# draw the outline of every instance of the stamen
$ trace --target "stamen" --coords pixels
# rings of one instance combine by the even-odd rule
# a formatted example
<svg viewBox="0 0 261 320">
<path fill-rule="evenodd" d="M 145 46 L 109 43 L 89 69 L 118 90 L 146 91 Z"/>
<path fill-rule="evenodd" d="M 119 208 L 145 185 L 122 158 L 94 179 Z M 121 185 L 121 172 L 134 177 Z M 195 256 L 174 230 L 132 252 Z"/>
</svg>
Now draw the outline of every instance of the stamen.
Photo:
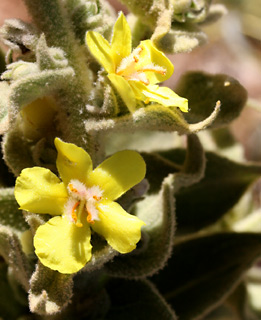
<svg viewBox="0 0 261 320">
<path fill-rule="evenodd" d="M 136 72 L 152 72 L 157 73 L 162 75 L 166 75 L 166 69 L 157 65 L 154 65 L 153 63 L 151 64 L 150 64 L 141 68 Z"/>
<path fill-rule="evenodd" d="M 71 192 L 73 192 L 77 193 L 78 192 L 76 188 L 74 188 L 72 183 L 70 183 L 68 184 L 68 188 L 69 188 Z"/>
<path fill-rule="evenodd" d="M 98 186 L 94 186 L 87 188 L 85 184 L 76 179 L 72 179 L 67 186 L 69 198 L 65 206 L 65 214 L 71 222 L 75 224 L 78 227 L 83 227 L 82 219 L 86 219 L 89 224 L 94 224 L 99 218 L 99 213 L 96 207 L 96 203 L 102 199 L 103 191 Z"/>
<path fill-rule="evenodd" d="M 76 209 L 80 203 L 80 201 L 79 201 L 77 202 L 76 202 L 72 208 L 71 216 L 74 222 L 76 223 L 77 219 L 77 215 L 75 211 L 76 211 Z"/>
<path fill-rule="evenodd" d="M 90 211 L 87 210 L 87 222 L 90 224 L 94 224 L 95 222 L 93 219 L 91 214 Z"/>
<path fill-rule="evenodd" d="M 139 60 L 140 59 L 136 56 L 133 56 L 134 61 L 137 63 Z"/>
<path fill-rule="evenodd" d="M 85 203 L 84 201 L 80 201 L 80 205 L 79 206 L 77 218 L 76 225 L 78 227 L 82 227 L 83 225 L 81 221 L 81 217 L 84 207 Z"/>
</svg>

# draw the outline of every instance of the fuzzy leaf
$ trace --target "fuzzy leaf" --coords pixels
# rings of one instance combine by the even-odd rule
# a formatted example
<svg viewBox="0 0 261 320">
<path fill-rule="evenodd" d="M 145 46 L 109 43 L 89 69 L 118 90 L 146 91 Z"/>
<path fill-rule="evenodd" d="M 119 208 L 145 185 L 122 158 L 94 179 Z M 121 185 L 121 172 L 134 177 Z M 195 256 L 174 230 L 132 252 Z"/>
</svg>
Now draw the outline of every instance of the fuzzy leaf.
<svg viewBox="0 0 261 320">
<path fill-rule="evenodd" d="M 6 82 L 2 81 L 1 83 L 0 81 L 0 97 L 1 95 L 0 102 L 0 134 L 2 134 L 7 131 L 9 125 L 8 112 L 8 102 L 9 86 Z"/>
<path fill-rule="evenodd" d="M 219 233 L 182 242 L 174 246 L 173 254 L 166 268 L 159 274 L 153 277 L 153 281 L 168 301 L 173 307 L 179 318 L 183 320 L 191 320 L 202 319 L 202 316 L 213 310 L 216 306 L 224 300 L 239 282 L 244 274 L 261 252 L 261 235 L 246 233 Z"/>
<path fill-rule="evenodd" d="M 68 65 L 68 61 L 65 57 L 64 53 L 61 49 L 52 47 L 50 49 L 47 45 L 46 40 L 44 34 L 42 34 L 37 44 L 36 51 L 36 59 L 39 66 L 40 70 L 51 69 L 62 68 L 66 68 Z"/>
<path fill-rule="evenodd" d="M 53 70 L 44 71 L 37 73 L 31 74 L 20 79 L 16 81 L 11 85 L 10 90 L 10 102 L 12 106 L 12 120 L 15 116 L 21 109 L 23 107 L 35 100 L 42 97 L 50 95 L 62 87 L 68 84 L 74 76 L 74 72 L 72 68 L 68 67 L 68 68 Z"/>
<path fill-rule="evenodd" d="M 0 254 L 4 259 L 11 269 L 12 269 L 17 281 L 23 286 L 27 292 L 29 288 L 29 281 L 31 270 L 31 266 L 27 258 L 22 249 L 20 242 L 16 233 L 11 230 L 11 228 L 5 227 L 0 225 Z"/>
<path fill-rule="evenodd" d="M 0 262 L 0 289 L 1 287 L 0 294 L 0 315 L 1 319 L 16 320 L 23 314 L 27 312 L 27 308 L 26 307 L 21 305 L 15 298 L 14 293 L 12 290 L 8 281 L 7 272 L 8 272 L 7 267 L 3 262 Z"/>
<path fill-rule="evenodd" d="M 12 188 L 0 188 L 0 225 L 8 227 L 12 229 L 21 233 L 29 228 L 28 224 L 26 223 L 21 210 L 18 209 L 18 205 L 16 199 L 15 201 L 14 193 L 14 189 Z"/>
<path fill-rule="evenodd" d="M 169 176 L 164 179 L 160 190 L 155 193 L 156 189 L 154 185 L 153 193 L 147 196 L 144 200 L 139 202 L 136 206 L 136 215 L 147 224 L 141 229 L 144 231 L 143 240 L 139 248 L 129 255 L 115 257 L 113 261 L 104 266 L 108 272 L 114 276 L 132 278 L 138 278 L 151 275 L 164 267 L 171 253 L 172 249 L 175 227 L 174 204 L 174 192 L 182 187 L 196 182 L 201 178 L 205 167 L 205 161 L 203 149 L 197 137 L 193 135 L 188 137 L 188 147 L 186 159 L 181 171 L 175 174 L 170 174 L 175 168 L 170 161 L 164 168 L 163 173 Z M 158 158 L 157 161 L 158 168 L 151 169 L 147 178 L 151 181 L 150 177 L 154 171 L 160 171 L 160 163 L 163 167 L 167 162 L 162 158 Z M 156 175 L 161 180 L 165 177 L 162 175 Z M 170 172 L 166 173 L 169 168 Z M 157 181 L 156 187 L 159 186 Z"/>
<path fill-rule="evenodd" d="M 73 285 L 72 276 L 63 274 L 45 267 L 39 262 L 37 266 L 36 270 L 33 274 L 30 281 L 31 288 L 29 294 L 29 304 L 31 312 L 41 315 L 51 315 L 59 312 L 69 303 L 72 296 L 72 287 Z"/>
<path fill-rule="evenodd" d="M 219 103 L 211 114 L 211 115 L 199 123 L 190 125 L 185 121 L 182 113 L 176 108 L 170 108 L 155 104 L 153 104 L 144 108 L 140 108 L 132 114 L 127 115 L 113 119 L 103 119 L 99 121 L 95 120 L 89 120 L 85 121 L 85 128 L 87 133 L 103 132 L 104 134 L 113 130 L 122 131 L 130 130 L 132 132 L 135 130 L 146 130 L 144 129 L 160 131 L 176 131 L 180 134 L 190 134 L 205 129 L 214 121 L 218 114 L 220 109 Z"/>
<path fill-rule="evenodd" d="M 199 182 L 186 188 L 182 188 L 175 194 L 176 202 L 176 212 L 179 223 L 179 231 L 183 232 L 194 231 L 213 223 L 223 216 L 223 215 L 237 203 L 250 184 L 260 177 L 261 173 L 261 166 L 257 165 L 247 165 L 236 163 L 210 152 L 206 153 L 207 164 L 204 178 Z"/>
<path fill-rule="evenodd" d="M 135 319 L 144 320 L 150 319 L 151 320 L 177 320 L 175 314 L 154 286 L 148 280 L 138 281 L 133 281 L 118 279 L 114 279 L 109 282 L 107 288 L 111 301 L 111 308 L 106 317 L 107 320 L 131 320 Z"/>
<path fill-rule="evenodd" d="M 115 20 L 115 15 L 113 9 L 108 2 L 102 1 L 102 3 L 98 3 L 95 1 L 90 1 L 72 0 L 66 0 L 65 2 L 67 11 L 70 17 L 74 31 L 76 37 L 80 40 L 81 44 L 84 44 L 86 32 L 89 30 L 92 30 L 98 32 L 108 39 L 110 37 L 112 29 Z M 106 23 L 103 22 L 106 21 Z"/>
<path fill-rule="evenodd" d="M 116 251 L 102 239 L 96 234 L 92 234 L 92 244 L 93 248 L 92 253 L 92 257 L 91 259 L 82 270 L 83 271 L 91 272 L 97 269 L 99 269 L 106 263 L 115 257 L 118 253 L 117 251 Z"/>
<path fill-rule="evenodd" d="M 4 159 L 8 167 L 11 169 L 15 176 L 17 176 L 20 174 L 21 170 L 27 167 L 33 167 L 35 164 L 32 157 L 31 149 L 31 145 L 28 140 L 25 140 L 19 128 L 15 127 L 7 132 L 4 138 L 2 147 L 3 151 Z"/>
<path fill-rule="evenodd" d="M 195 25 L 181 23 L 183 24 L 174 23 L 169 32 L 158 40 L 156 43 L 159 49 L 165 52 L 170 53 L 176 53 L 189 52 L 198 46 L 203 44 L 206 42 L 207 38 L 206 34 L 202 31 Z"/>
<path fill-rule="evenodd" d="M 247 99 L 247 93 L 244 87 L 235 79 L 229 76 L 222 74 L 213 75 L 201 72 L 188 72 L 181 78 L 175 90 L 178 94 L 187 98 L 189 102 L 190 111 L 184 115 L 185 119 L 190 123 L 195 123 L 203 120 L 211 114 L 216 103 L 220 101 L 221 105 L 221 109 L 217 117 L 210 127 L 213 128 L 223 126 L 229 123 L 237 117 L 238 117 Z"/>
<path fill-rule="evenodd" d="M 160 151 L 152 153 L 141 153 L 146 163 L 146 178 L 148 179 L 150 186 L 149 193 L 153 193 L 158 191 L 160 189 L 161 183 L 166 176 L 171 173 L 176 173 L 175 184 L 175 193 L 182 187 L 190 185 L 199 181 L 202 177 L 204 173 L 205 167 L 205 158 L 203 149 L 199 140 L 196 135 L 188 135 L 188 145 L 187 150 L 185 156 L 185 150 L 179 149 L 174 149 L 167 151 Z"/>
<path fill-rule="evenodd" d="M 0 49 L 0 75 L 3 73 L 6 68 L 5 57 L 5 55 L 1 48 Z"/>
<path fill-rule="evenodd" d="M 5 44 L 14 50 L 20 52 L 24 54 L 28 53 L 30 50 L 34 51 L 37 41 L 38 37 L 37 30 L 30 24 L 23 21 L 19 19 L 7 19 L 2 27 L 1 26 L 0 33 L 2 38 Z"/>
</svg>

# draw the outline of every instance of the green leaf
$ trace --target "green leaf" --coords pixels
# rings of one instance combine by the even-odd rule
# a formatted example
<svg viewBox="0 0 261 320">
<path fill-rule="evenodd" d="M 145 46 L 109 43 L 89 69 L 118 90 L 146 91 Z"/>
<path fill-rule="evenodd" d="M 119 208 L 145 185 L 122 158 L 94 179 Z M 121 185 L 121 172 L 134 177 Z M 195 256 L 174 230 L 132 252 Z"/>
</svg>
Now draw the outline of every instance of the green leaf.
<svg viewBox="0 0 261 320">
<path fill-rule="evenodd" d="M 219 127 L 229 123 L 237 117 L 238 117 L 245 104 L 247 97 L 247 93 L 244 87 L 235 79 L 229 76 L 222 74 L 213 75 L 201 72 L 189 72 L 182 76 L 175 90 L 179 95 L 188 99 L 190 111 L 184 115 L 185 119 L 192 124 L 203 120 L 211 114 L 218 100 L 221 102 L 221 109 L 219 114 L 210 127 Z"/>
<path fill-rule="evenodd" d="M 72 287 L 73 285 L 72 276 L 63 274 L 45 267 L 39 262 L 36 269 L 31 278 L 30 283 L 31 286 L 29 294 L 29 304 L 31 312 L 41 315 L 50 315 L 55 314 L 59 312 L 68 305 L 72 296 Z"/>
<path fill-rule="evenodd" d="M 207 164 L 204 178 L 199 182 L 190 186 L 181 189 L 175 193 L 176 205 L 176 213 L 179 224 L 179 231 L 184 232 L 192 232 L 204 227 L 215 222 L 237 203 L 250 184 L 260 177 L 261 173 L 261 166 L 257 165 L 249 165 L 239 164 L 210 152 L 206 153 Z"/>
<path fill-rule="evenodd" d="M 174 246 L 173 254 L 166 268 L 160 273 L 152 278 L 157 287 L 174 309 L 180 319 L 184 320 L 201 319 L 201 317 L 211 311 L 227 297 L 239 282 L 244 274 L 261 252 L 261 235 L 248 233 L 221 233 L 212 235 L 200 237 L 179 243 Z"/>
<path fill-rule="evenodd" d="M 175 320 L 177 319 L 173 311 L 153 285 L 153 284 L 146 280 L 140 281 L 132 281 L 120 279 L 112 279 L 106 288 L 111 300 L 111 308 L 106 317 L 107 320 L 134 320 L 132 319 L 141 320 Z"/>
</svg>

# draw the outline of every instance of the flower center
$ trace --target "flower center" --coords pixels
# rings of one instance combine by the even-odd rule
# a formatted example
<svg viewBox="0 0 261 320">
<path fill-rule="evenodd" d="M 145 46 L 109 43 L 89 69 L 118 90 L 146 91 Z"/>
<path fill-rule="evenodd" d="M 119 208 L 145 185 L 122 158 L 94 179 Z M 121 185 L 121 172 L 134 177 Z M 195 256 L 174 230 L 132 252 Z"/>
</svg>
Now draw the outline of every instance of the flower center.
<svg viewBox="0 0 261 320">
<path fill-rule="evenodd" d="M 146 85 L 149 85 L 150 82 L 145 73 L 149 71 L 152 72 L 164 75 L 166 74 L 166 69 L 160 66 L 156 65 L 152 63 L 148 64 L 147 65 L 145 61 L 141 61 L 143 60 L 141 56 L 142 51 L 144 50 L 142 46 L 141 45 L 134 49 L 133 51 L 130 55 L 123 59 L 122 60 L 120 64 L 117 68 L 116 70 L 116 74 L 122 76 L 127 80 L 133 80 L 140 81 Z"/>
<path fill-rule="evenodd" d="M 103 191 L 97 186 L 93 186 L 90 188 L 88 188 L 82 183 L 79 180 L 73 179 L 68 184 L 67 188 L 69 196 L 68 200 L 65 206 L 65 211 L 66 215 L 70 221 L 74 223 L 78 227 L 83 227 L 82 219 L 86 218 L 87 222 L 90 224 L 94 224 L 95 220 L 99 220 L 99 213 L 96 207 L 96 205 L 102 198 Z"/>
</svg>

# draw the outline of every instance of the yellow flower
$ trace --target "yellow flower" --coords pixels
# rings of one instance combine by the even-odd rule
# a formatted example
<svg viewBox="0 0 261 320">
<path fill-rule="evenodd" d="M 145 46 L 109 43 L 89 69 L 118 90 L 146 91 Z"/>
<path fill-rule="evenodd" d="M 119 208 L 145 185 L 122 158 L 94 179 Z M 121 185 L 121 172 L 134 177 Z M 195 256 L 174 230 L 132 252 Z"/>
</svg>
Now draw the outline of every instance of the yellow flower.
<svg viewBox="0 0 261 320">
<path fill-rule="evenodd" d="M 135 249 L 141 235 L 141 227 L 144 223 L 135 216 L 128 213 L 114 200 L 138 183 L 144 178 L 146 170 L 144 160 L 136 151 L 120 151 L 108 158 L 93 170 L 91 158 L 87 152 L 73 144 L 64 142 L 56 137 L 55 145 L 58 152 L 57 161 L 57 168 L 62 181 L 48 169 L 37 167 L 24 169 L 16 180 L 15 191 L 15 197 L 21 209 L 42 214 L 48 213 L 53 216 L 49 221 L 38 228 L 34 237 L 34 244 L 36 255 L 45 266 L 63 273 L 74 273 L 81 269 L 91 258 L 92 246 L 90 242 L 91 238 L 91 229 L 105 238 L 110 246 L 121 253 L 128 253 Z"/>
<path fill-rule="evenodd" d="M 124 15 L 121 13 L 114 26 L 111 44 L 99 33 L 92 31 L 88 31 L 86 35 L 86 42 L 89 49 L 92 54 L 96 59 L 104 68 L 108 74 L 109 79 L 127 106 L 130 112 L 134 112 L 136 107 L 136 99 L 146 103 L 155 102 L 165 106 L 172 106 L 179 107 L 183 112 L 187 112 L 188 108 L 188 103 L 187 99 L 180 97 L 170 89 L 166 87 L 159 87 L 157 83 L 164 81 L 170 77 L 174 71 L 174 67 L 168 58 L 154 46 L 151 40 L 141 41 L 138 47 L 131 52 L 132 48 L 131 31 Z"/>
</svg>

